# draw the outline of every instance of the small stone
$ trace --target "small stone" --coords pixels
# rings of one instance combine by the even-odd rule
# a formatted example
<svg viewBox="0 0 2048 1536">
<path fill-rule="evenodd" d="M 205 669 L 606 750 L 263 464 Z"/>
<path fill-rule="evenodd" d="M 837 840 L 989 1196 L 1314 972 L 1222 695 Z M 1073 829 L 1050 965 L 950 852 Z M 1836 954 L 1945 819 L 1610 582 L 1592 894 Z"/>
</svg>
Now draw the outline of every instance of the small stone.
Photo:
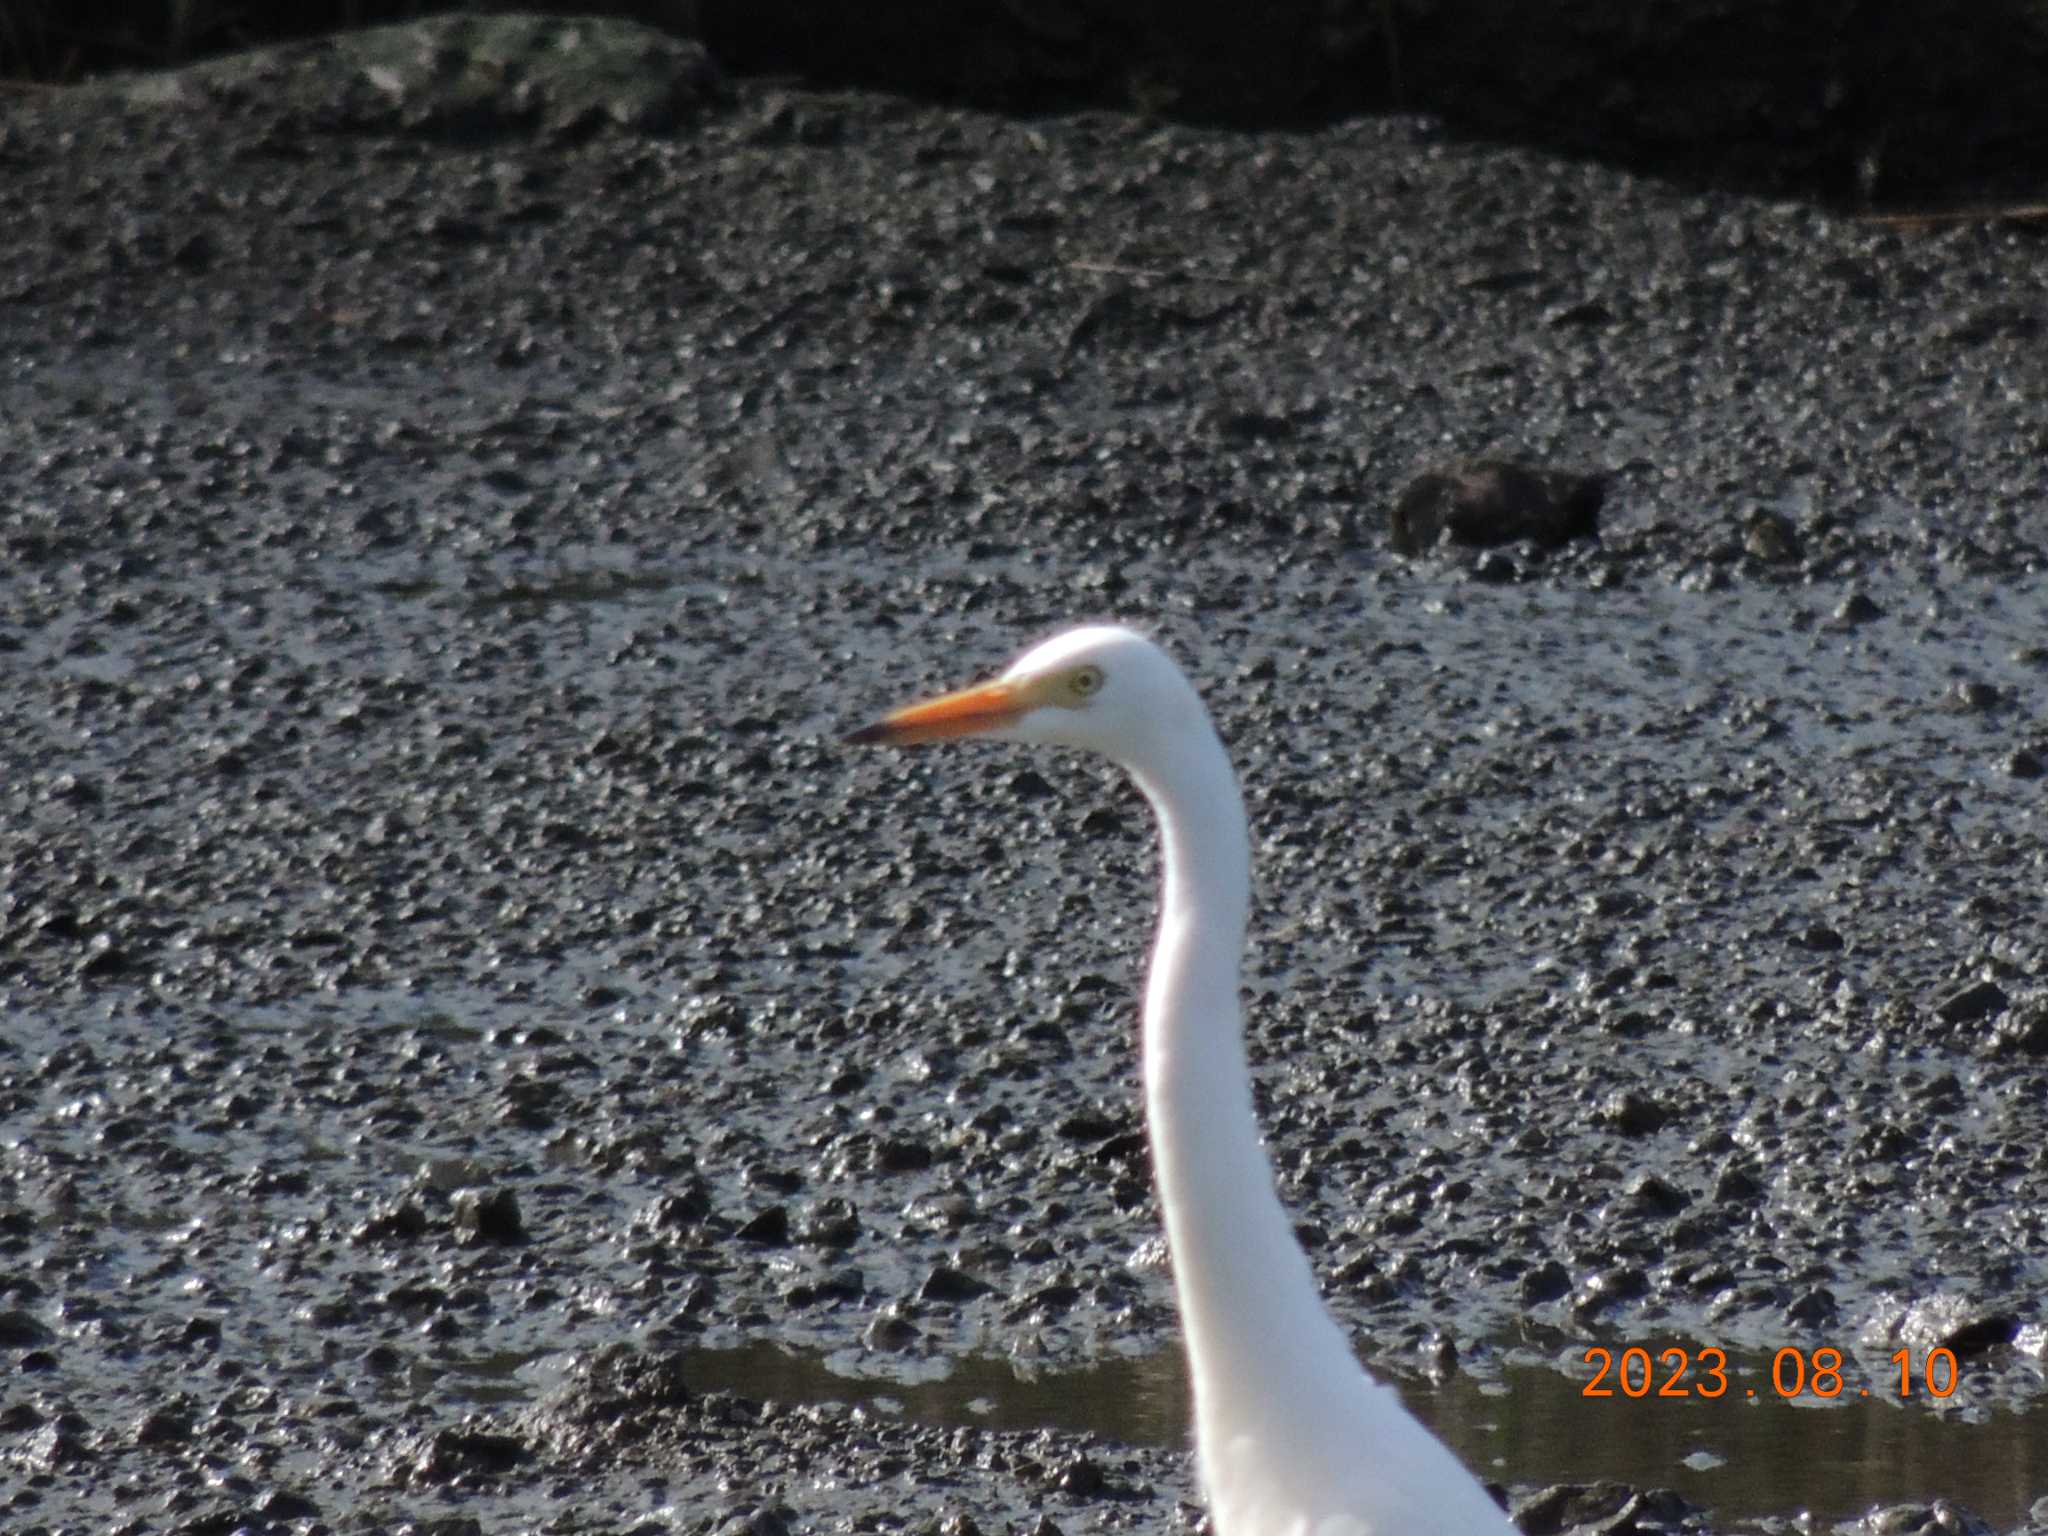
<svg viewBox="0 0 2048 1536">
<path fill-rule="evenodd" d="M 884 1312 L 874 1319 L 864 1333 L 864 1342 L 874 1349 L 894 1352 L 909 1348 L 920 1336 L 920 1332 L 913 1323 L 892 1312 Z"/>
<path fill-rule="evenodd" d="M 1821 1327 L 1833 1323 L 1838 1315 L 1838 1303 L 1833 1294 L 1824 1288 L 1817 1288 L 1794 1301 L 1786 1310 L 1785 1316 L 1788 1324 L 1809 1327 Z"/>
<path fill-rule="evenodd" d="M 741 1226 L 735 1235 L 739 1240 L 765 1247 L 782 1247 L 788 1245 L 790 1238 L 790 1222 L 787 1207 L 778 1204 L 764 1209 Z"/>
<path fill-rule="evenodd" d="M 1753 558 L 1770 564 L 1784 564 L 1799 560 L 1801 553 L 1800 542 L 1790 522 L 1781 513 L 1760 509 L 1751 514 L 1744 528 L 1743 548 Z"/>
<path fill-rule="evenodd" d="M 1664 1108 L 1645 1095 L 1630 1091 L 1619 1091 L 1609 1097 L 1602 1106 L 1601 1116 L 1604 1121 L 1625 1136 L 1640 1137 L 1652 1134 L 1664 1127 L 1669 1117 Z"/>
<path fill-rule="evenodd" d="M 450 1482 L 460 1477 L 504 1473 L 528 1459 L 528 1451 L 523 1442 L 512 1436 L 444 1429 L 435 1434 L 427 1449 L 414 1465 L 413 1474 L 418 1480 L 430 1483 Z"/>
<path fill-rule="evenodd" d="M 2038 994 L 2022 1000 L 2000 1016 L 1994 1032 L 1994 1042 L 2001 1049 L 2017 1050 L 2029 1056 L 2048 1055 L 2048 994 Z"/>
<path fill-rule="evenodd" d="M 1604 477 L 1535 465 L 1478 459 L 1419 474 L 1402 492 L 1391 514 L 1391 541 L 1396 551 L 1408 556 L 1425 553 L 1443 543 L 1482 548 L 1526 540 L 1541 547 L 1556 548 L 1578 539 L 1598 539 L 1600 511 L 1607 491 Z"/>
<path fill-rule="evenodd" d="M 53 1343 L 56 1336 L 48 1327 L 25 1311 L 17 1309 L 0 1312 L 0 1348 L 14 1349 L 35 1347 Z"/>
<path fill-rule="evenodd" d="M 994 1287 L 978 1278 L 952 1266 L 940 1265 L 931 1270 L 919 1292 L 919 1299 L 930 1302 L 948 1302 L 957 1303 L 970 1301 L 993 1291 Z"/>
<path fill-rule="evenodd" d="M 2004 1012 L 2009 1005 L 2010 999 L 2003 989 L 1988 979 L 1963 988 L 1944 999 L 1937 1007 L 1936 1012 L 1943 1021 L 1950 1024 L 1977 1022 Z"/>
<path fill-rule="evenodd" d="M 142 1446 L 178 1446 L 189 1442 L 194 1431 L 190 1416 L 170 1407 L 159 1406 L 150 1410 L 138 1421 L 134 1433 L 135 1443 Z"/>
<path fill-rule="evenodd" d="M 805 1212 L 798 1226 L 799 1239 L 809 1246 L 833 1249 L 847 1248 L 858 1240 L 861 1230 L 858 1210 L 851 1202 L 836 1196 L 827 1198 Z"/>
<path fill-rule="evenodd" d="M 1062 1491 L 1082 1498 L 1099 1498 L 1108 1490 L 1109 1480 L 1100 1465 L 1087 1456 L 1078 1456 L 1059 1473 L 1058 1486 Z"/>
<path fill-rule="evenodd" d="M 1645 1175 L 1630 1186 L 1628 1193 L 1631 1204 L 1639 1211 L 1654 1216 L 1667 1217 L 1675 1215 L 1691 1203 L 1691 1197 L 1667 1181 L 1654 1175 Z"/>
<path fill-rule="evenodd" d="M 1752 1205 L 1762 1194 L 1762 1186 L 1746 1170 L 1731 1166 L 1722 1171 L 1716 1183 L 1714 1199 L 1720 1204 Z"/>
<path fill-rule="evenodd" d="M 465 1189 L 457 1192 L 453 1201 L 454 1224 L 459 1237 L 467 1244 L 517 1244 L 525 1241 L 526 1235 L 515 1193 L 508 1189 L 485 1190 Z"/>
<path fill-rule="evenodd" d="M 29 1465 L 47 1469 L 75 1465 L 91 1460 L 94 1455 L 87 1444 L 76 1415 L 64 1415 L 59 1420 L 47 1424 L 31 1436 L 22 1453 Z"/>
<path fill-rule="evenodd" d="M 929 1168 L 934 1160 L 933 1151 L 927 1143 L 903 1137 L 883 1139 L 875 1148 L 875 1167 L 883 1173 L 897 1173 L 921 1171 Z"/>
<path fill-rule="evenodd" d="M 794 1512 L 785 1506 L 758 1506 L 734 1512 L 719 1528 L 723 1536 L 788 1536 L 796 1528 L 793 1524 Z"/>
<path fill-rule="evenodd" d="M 351 1231 L 351 1237 L 357 1244 L 370 1244 L 416 1241 L 428 1231 L 429 1223 L 424 1210 L 410 1199 L 381 1207 Z"/>
</svg>

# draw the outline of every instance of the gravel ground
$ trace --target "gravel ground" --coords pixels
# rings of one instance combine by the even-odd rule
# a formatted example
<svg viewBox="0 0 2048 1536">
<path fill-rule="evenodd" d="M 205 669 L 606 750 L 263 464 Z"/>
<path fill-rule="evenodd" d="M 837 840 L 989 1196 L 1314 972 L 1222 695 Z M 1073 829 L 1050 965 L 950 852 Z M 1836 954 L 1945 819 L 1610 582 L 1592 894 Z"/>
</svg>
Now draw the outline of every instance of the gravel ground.
<svg viewBox="0 0 2048 1536">
<path fill-rule="evenodd" d="M 677 88 L 616 112 L 515 81 L 437 101 L 431 80 L 304 51 L 148 86 L 14 98 L 0 121 L 0 798 L 0 1526 L 30 1531 L 1168 1530 L 1198 1518 L 1173 1433 L 943 1421 L 700 1384 L 710 1361 L 769 1346 L 911 1387 L 981 1361 L 1052 1377 L 1170 1357 L 1176 1332 L 1134 1095 L 1133 1001 L 1154 880 L 1143 806 L 1102 768 L 986 748 L 890 757 L 840 751 L 836 732 L 921 689 L 964 680 L 1068 620 L 1111 614 L 1150 627 L 1199 677 L 1246 777 L 1262 890 L 1247 988 L 1258 1091 L 1287 1199 L 1361 1351 L 1428 1401 L 1605 1346 L 1842 1349 L 1860 1382 L 1945 1344 L 1961 1361 L 1957 1399 L 1884 1411 L 1996 1450 L 2012 1486 L 1988 1504 L 1956 1451 L 1902 1466 L 1910 1531 L 1947 1495 L 2012 1529 L 2048 1486 L 2037 1407 L 2048 1348 L 2048 950 L 2044 950 L 2048 230 L 2038 223 L 1887 227 L 1444 138 L 1428 121 L 1389 117 L 1304 134 L 1207 132 L 1100 114 L 1027 121 L 716 77 L 676 44 L 647 56 Z M 1607 474 L 1599 541 L 1394 555 L 1387 511 L 1418 472 L 1484 454 Z M 1593 1475 L 1571 1445 L 1527 1454 L 1471 1423 L 1443 1429 L 1511 1490 L 1529 1529 L 1749 1528 L 1825 1501 L 1760 1473 L 1739 1516 L 1557 1492 Z M 1585 1431 L 1590 1442 L 1650 1435 L 1645 1401 Z"/>
</svg>

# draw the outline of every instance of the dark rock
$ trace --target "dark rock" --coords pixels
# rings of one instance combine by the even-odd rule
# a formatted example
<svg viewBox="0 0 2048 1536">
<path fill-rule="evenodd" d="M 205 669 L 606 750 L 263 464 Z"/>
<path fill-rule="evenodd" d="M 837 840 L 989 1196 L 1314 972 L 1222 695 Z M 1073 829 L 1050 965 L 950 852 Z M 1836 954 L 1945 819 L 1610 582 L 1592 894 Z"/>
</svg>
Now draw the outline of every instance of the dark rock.
<svg viewBox="0 0 2048 1536">
<path fill-rule="evenodd" d="M 256 1512 L 267 1520 L 279 1521 L 319 1519 L 321 1506 L 304 1495 L 276 1489 L 265 1495 L 256 1503 Z"/>
<path fill-rule="evenodd" d="M 1054 793 L 1052 785 L 1041 775 L 1031 769 L 1022 769 L 1010 776 L 1009 783 L 1012 792 L 1018 799 L 1033 800 L 1046 798 Z"/>
<path fill-rule="evenodd" d="M 1089 1499 L 1101 1498 L 1109 1491 L 1110 1481 L 1101 1466 L 1091 1458 L 1079 1455 L 1066 1464 L 1058 1473 L 1057 1484 L 1061 1491 L 1080 1498 Z"/>
<path fill-rule="evenodd" d="M 805 1306 L 822 1303 L 837 1303 L 861 1300 L 867 1293 L 865 1277 L 860 1270 L 851 1266 L 845 1266 L 832 1271 L 813 1282 L 798 1284 L 785 1293 L 785 1298 L 791 1306 Z"/>
<path fill-rule="evenodd" d="M 804 1212 L 798 1225 L 798 1237 L 807 1245 L 831 1249 L 847 1248 L 857 1241 L 861 1233 L 859 1211 L 851 1202 L 841 1197 L 833 1196 L 821 1201 Z"/>
<path fill-rule="evenodd" d="M 415 1243 L 428 1232 L 430 1224 L 425 1211 L 415 1202 L 409 1199 L 389 1202 L 351 1231 L 351 1238 L 359 1244 Z"/>
<path fill-rule="evenodd" d="M 510 1435 L 451 1429 L 438 1430 L 411 1469 L 414 1480 L 431 1484 L 505 1475 L 528 1459 L 530 1453 L 524 1442 Z"/>
<path fill-rule="evenodd" d="M 1743 542 L 1744 551 L 1754 558 L 1769 564 L 1785 564 L 1797 562 L 1802 556 L 1801 543 L 1789 520 L 1778 513 L 1760 509 L 1752 513 L 1744 525 Z"/>
<path fill-rule="evenodd" d="M 690 1387 L 684 1358 L 676 1353 L 644 1351 L 620 1344 L 601 1351 L 579 1369 L 556 1393 L 546 1418 L 604 1432 L 609 1440 L 624 1442 L 645 1438 L 653 1421 L 674 1418 L 698 1399 Z"/>
<path fill-rule="evenodd" d="M 1630 1516 L 1639 1510 L 1647 1514 L 1651 1507 L 1665 1508 L 1675 1501 L 1682 1509 L 1683 1501 L 1668 1493 L 1644 1494 L 1627 1485 L 1611 1481 L 1588 1484 L 1560 1484 L 1544 1489 L 1513 1507 L 1513 1520 L 1526 1536 L 1554 1536 L 1567 1531 L 1591 1530 L 1631 1532 L 1638 1528 Z"/>
<path fill-rule="evenodd" d="M 789 1536 L 798 1529 L 796 1512 L 787 1506 L 779 1505 L 758 1505 L 734 1513 L 717 1528 L 724 1536 Z"/>
<path fill-rule="evenodd" d="M 786 1247 L 790 1240 L 790 1220 L 787 1208 L 780 1204 L 763 1209 L 741 1226 L 734 1235 L 741 1241 L 766 1247 Z"/>
<path fill-rule="evenodd" d="M 1662 1129 L 1669 1119 L 1668 1112 L 1651 1098 L 1633 1091 L 1623 1091 L 1610 1096 L 1602 1105 L 1601 1118 L 1624 1136 L 1637 1137 L 1650 1135 Z"/>
<path fill-rule="evenodd" d="M 660 1197 L 636 1218 L 636 1226 L 668 1231 L 682 1231 L 696 1226 L 711 1218 L 712 1208 L 709 1187 L 700 1179 L 691 1179 L 683 1189 Z"/>
<path fill-rule="evenodd" d="M 875 1149 L 875 1168 L 882 1173 L 903 1173 L 921 1171 L 930 1168 L 934 1161 L 934 1152 L 928 1143 L 906 1137 L 889 1137 L 878 1142 Z"/>
<path fill-rule="evenodd" d="M 49 1472 L 95 1461 L 95 1454 L 81 1429 L 60 1419 L 33 1432 L 18 1454 L 30 1465 Z"/>
<path fill-rule="evenodd" d="M 2029 1056 L 2048 1055 L 2048 993 L 2036 993 L 2023 998 L 1999 1017 L 1993 1033 L 1993 1043 L 1999 1050 L 2015 1050 Z"/>
<path fill-rule="evenodd" d="M 967 1302 L 993 1291 L 994 1287 L 965 1271 L 949 1266 L 934 1267 L 927 1276 L 919 1292 L 920 1299 L 928 1302 L 955 1303 Z"/>
<path fill-rule="evenodd" d="M 1605 1310 L 1647 1294 L 1649 1287 L 1647 1275 L 1637 1266 L 1627 1265 L 1611 1268 L 1588 1278 L 1578 1286 L 1571 1300 L 1571 1309 L 1574 1316 L 1582 1321 L 1589 1321 Z"/>
<path fill-rule="evenodd" d="M 1839 1305 L 1833 1294 L 1825 1289 L 1815 1289 L 1798 1298 L 1786 1310 L 1785 1317 L 1789 1325 L 1810 1328 L 1824 1328 L 1834 1325 L 1839 1320 Z"/>
<path fill-rule="evenodd" d="M 1923 1357 L 1935 1349 L 1946 1348 L 1963 1360 L 2012 1342 L 2019 1329 L 2019 1319 L 2004 1310 L 1984 1306 L 1961 1294 L 1946 1293 L 1922 1298 L 1914 1302 L 1893 1328 L 1894 1337 Z"/>
<path fill-rule="evenodd" d="M 54 1343 L 56 1336 L 53 1331 L 30 1314 L 17 1308 L 0 1313 L 0 1348 L 16 1349 L 33 1347 Z"/>
<path fill-rule="evenodd" d="M 1943 1500 L 1927 1505 L 1897 1505 L 1871 1510 L 1852 1529 L 1869 1532 L 1871 1536 L 1993 1536 L 1994 1528 L 1966 1508 Z"/>
<path fill-rule="evenodd" d="M 1505 585 L 1518 581 L 1522 575 L 1522 569 L 1515 560 L 1499 550 L 1483 551 L 1472 563 L 1471 570 L 1474 579 L 1488 584 Z"/>
<path fill-rule="evenodd" d="M 921 1337 L 921 1331 L 912 1322 L 893 1311 L 883 1311 L 873 1319 L 863 1334 L 864 1341 L 869 1347 L 886 1352 L 899 1352 L 909 1348 Z"/>
<path fill-rule="evenodd" d="M 1978 1022 L 2004 1012 L 2010 1003 L 2009 995 L 1997 984 L 1988 980 L 1981 980 L 1964 987 L 1943 999 L 1937 1006 L 1936 1012 L 1945 1023 L 1957 1024 Z"/>
<path fill-rule="evenodd" d="M 180 1446 L 189 1442 L 193 1432 L 192 1417 L 179 1409 L 168 1407 L 158 1407 L 148 1411 L 137 1424 L 134 1433 L 135 1444 L 146 1446 Z"/>
<path fill-rule="evenodd" d="M 1292 437 L 1297 429 L 1286 416 L 1257 410 L 1218 411 L 1211 418 L 1215 430 L 1224 439 L 1236 442 L 1280 442 Z"/>
<path fill-rule="evenodd" d="M 1655 1175 L 1645 1175 L 1634 1181 L 1629 1188 L 1629 1202 L 1638 1212 L 1657 1217 L 1669 1217 L 1677 1214 L 1691 1204 L 1691 1197 L 1668 1181 Z"/>
<path fill-rule="evenodd" d="M 1480 548 L 1523 541 L 1550 548 L 1599 536 L 1599 515 L 1607 491 L 1604 477 L 1498 460 L 1478 460 L 1420 474 L 1403 490 L 1391 514 L 1391 538 L 1396 551 L 1410 556 L 1424 553 L 1444 543 Z"/>
<path fill-rule="evenodd" d="M 1054 1128 L 1055 1134 L 1064 1140 L 1079 1142 L 1100 1142 L 1117 1135 L 1123 1128 L 1123 1122 L 1093 1108 L 1076 1111 L 1062 1118 Z"/>
<path fill-rule="evenodd" d="M 452 1201 L 453 1223 L 458 1236 L 467 1243 L 514 1244 L 525 1242 L 526 1236 L 517 1199 L 513 1191 L 505 1188 L 482 1190 L 472 1188 L 458 1191 Z"/>
</svg>

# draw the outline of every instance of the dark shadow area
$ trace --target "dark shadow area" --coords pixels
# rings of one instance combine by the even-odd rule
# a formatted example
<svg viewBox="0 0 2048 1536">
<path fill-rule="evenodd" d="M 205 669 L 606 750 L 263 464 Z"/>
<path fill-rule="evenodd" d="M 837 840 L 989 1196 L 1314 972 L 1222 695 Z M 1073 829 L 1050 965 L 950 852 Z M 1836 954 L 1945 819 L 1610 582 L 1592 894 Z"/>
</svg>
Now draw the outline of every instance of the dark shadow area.
<svg viewBox="0 0 2048 1536">
<path fill-rule="evenodd" d="M 0 84 L 65 84 L 116 71 L 170 68 L 255 47 L 424 17 L 457 13 L 491 14 L 513 12 L 624 17 L 682 35 L 697 34 L 698 0 L 589 0 L 585 3 L 465 4 L 442 0 L 306 0 L 288 5 L 251 6 L 232 0 L 9 0 L 0 6 Z"/>
<path fill-rule="evenodd" d="M 894 0 L 852 9 L 810 0 L 705 0 L 701 33 L 718 59 L 736 72 L 787 71 L 821 84 L 875 85 L 1030 112 L 1100 104 L 1216 124 L 1306 127 L 1344 115 L 1398 110 L 1439 116 L 1453 133 L 1587 154 L 1658 174 L 1858 204 L 1944 203 L 2034 196 L 2048 176 L 2048 2 L 1996 0 L 1961 8 L 1940 0 L 1822 0 L 1807 6 L 1768 0 L 1708 0 L 1651 8 L 1581 0 L 1532 7 L 1517 0 L 1112 0 Z"/>
<path fill-rule="evenodd" d="M 1531 7 L 1518 0 L 869 0 L 647 0 L 546 9 L 623 15 L 702 40 L 732 74 L 787 74 L 818 86 L 864 87 L 1024 114 L 1101 107 L 1222 125 L 1301 128 L 1352 114 L 1398 111 L 1435 115 L 1455 134 L 1585 154 L 1658 175 L 1863 207 L 1943 207 L 2035 201 L 2048 185 L 2048 0 L 1813 0 L 1694 0 L 1656 8 L 1580 0 Z M 272 40 L 468 7 L 346 0 L 260 13 L 219 3 L 26 0 L 0 20 L 0 77 L 59 82 L 110 69 L 160 66 Z"/>
</svg>

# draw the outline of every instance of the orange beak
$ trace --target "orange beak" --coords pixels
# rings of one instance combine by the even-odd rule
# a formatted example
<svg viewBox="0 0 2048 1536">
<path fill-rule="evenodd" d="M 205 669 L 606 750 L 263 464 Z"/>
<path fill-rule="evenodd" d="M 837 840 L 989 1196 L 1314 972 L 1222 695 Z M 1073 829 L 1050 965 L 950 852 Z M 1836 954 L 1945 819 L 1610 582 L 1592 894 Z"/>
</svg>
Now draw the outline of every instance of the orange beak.
<svg viewBox="0 0 2048 1536">
<path fill-rule="evenodd" d="M 903 707 L 843 737 L 844 744 L 902 746 L 969 736 L 1004 724 L 1017 718 L 1029 708 L 1031 702 L 1017 686 L 1001 679 Z"/>
</svg>

